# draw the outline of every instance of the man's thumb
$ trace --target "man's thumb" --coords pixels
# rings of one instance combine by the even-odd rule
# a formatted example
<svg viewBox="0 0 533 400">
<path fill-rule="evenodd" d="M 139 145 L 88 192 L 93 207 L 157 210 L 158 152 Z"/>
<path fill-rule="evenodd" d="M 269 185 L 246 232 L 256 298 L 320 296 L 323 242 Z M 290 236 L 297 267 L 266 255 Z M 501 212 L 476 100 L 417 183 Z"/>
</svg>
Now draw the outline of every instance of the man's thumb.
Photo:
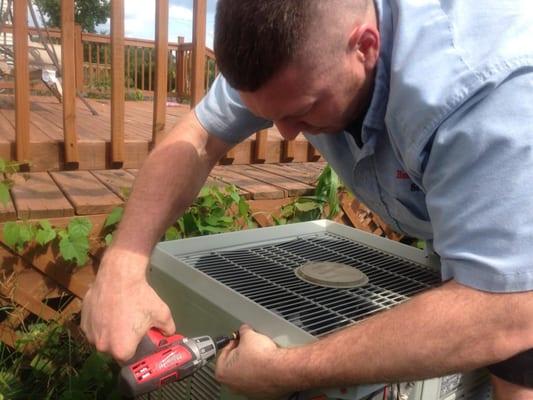
<svg viewBox="0 0 533 400">
<path fill-rule="evenodd" d="M 158 321 L 154 321 L 155 327 L 159 329 L 164 335 L 169 336 L 175 334 L 176 330 L 175 323 L 169 310 L 167 309 L 159 315 Z"/>
</svg>

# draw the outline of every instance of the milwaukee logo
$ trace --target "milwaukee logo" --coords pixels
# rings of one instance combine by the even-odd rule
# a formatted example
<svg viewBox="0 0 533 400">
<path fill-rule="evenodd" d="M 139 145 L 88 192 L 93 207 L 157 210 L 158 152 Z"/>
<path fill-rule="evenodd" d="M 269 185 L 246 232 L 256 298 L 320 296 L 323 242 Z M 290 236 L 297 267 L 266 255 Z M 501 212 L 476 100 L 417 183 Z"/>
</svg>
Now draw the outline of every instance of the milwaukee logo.
<svg viewBox="0 0 533 400">
<path fill-rule="evenodd" d="M 178 352 L 172 352 L 166 356 L 158 365 L 159 370 L 160 369 L 166 369 L 174 365 L 179 362 L 183 359 L 183 354 Z"/>
</svg>

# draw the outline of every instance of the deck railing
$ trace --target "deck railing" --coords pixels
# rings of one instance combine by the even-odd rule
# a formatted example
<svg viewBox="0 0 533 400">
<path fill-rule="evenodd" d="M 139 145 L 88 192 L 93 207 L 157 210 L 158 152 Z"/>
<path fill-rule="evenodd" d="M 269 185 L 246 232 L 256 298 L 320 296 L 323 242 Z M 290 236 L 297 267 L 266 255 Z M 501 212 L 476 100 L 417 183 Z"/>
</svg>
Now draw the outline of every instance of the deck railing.
<svg viewBox="0 0 533 400">
<path fill-rule="evenodd" d="M 79 90 L 85 91 L 93 87 L 109 87 L 112 75 L 111 62 L 111 36 L 92 33 L 81 32 L 80 25 L 75 25 L 75 33 L 76 81 Z M 126 89 L 147 92 L 153 92 L 155 77 L 155 41 L 151 40 L 130 38 L 124 38 L 125 77 Z M 192 68 L 192 43 L 185 43 L 184 37 L 178 37 L 177 42 L 168 42 L 168 85 L 167 92 L 175 94 L 178 100 L 190 100 L 191 94 Z M 204 87 L 208 88 L 218 72 L 216 68 L 215 55 L 211 49 L 206 47 Z M 52 42 L 58 45 L 61 43 L 61 30 L 57 28 L 48 28 L 48 35 Z M 38 31 L 33 28 L 29 28 L 30 35 L 39 40 Z M 6 26 L 3 31 L 12 31 L 12 27 Z"/>
<path fill-rule="evenodd" d="M 152 144 L 156 146 L 165 130 L 167 99 L 170 92 L 180 100 L 189 99 L 191 107 L 198 103 L 217 73 L 214 53 L 205 47 L 206 23 L 206 0 L 193 0 L 193 43 L 184 43 L 183 37 L 173 43 L 168 41 L 169 0 L 156 0 L 155 9 L 156 20 L 155 41 L 125 38 L 124 17 L 124 0 L 112 0 L 111 5 L 111 32 L 109 36 L 82 32 L 80 27 L 74 24 L 74 0 L 61 0 L 61 29 L 47 29 L 46 39 L 61 46 L 61 66 L 64 144 L 64 163 L 69 167 L 79 166 L 78 142 L 76 132 L 76 96 L 104 80 L 104 86 L 108 84 L 111 96 L 111 140 L 109 166 L 121 166 L 124 162 L 124 100 L 127 89 L 153 93 L 153 119 Z M 42 40 L 44 33 L 28 27 L 28 0 L 14 0 L 12 26 L 2 26 L 1 32 L 13 33 L 15 74 L 15 159 L 22 163 L 31 161 L 29 129 L 30 112 L 28 59 L 28 37 L 34 35 Z M 265 162 L 267 149 L 267 131 L 256 133 L 253 162 Z M 294 142 L 283 141 L 283 160 L 290 161 L 294 158 Z M 309 144 L 308 160 L 317 160 L 320 156 Z M 226 162 L 231 162 L 235 155 L 232 150 L 226 156 Z"/>
<path fill-rule="evenodd" d="M 81 27 L 75 24 L 75 51 L 76 81 L 77 89 L 83 92 L 95 87 L 100 88 L 107 88 L 110 92 L 111 70 L 111 36 L 99 34 L 81 32 Z M 151 40 L 132 38 L 124 38 L 125 52 L 125 85 L 128 90 L 139 90 L 146 93 L 153 92 L 155 77 L 155 41 Z M 192 55 L 193 43 L 185 43 L 183 36 L 178 38 L 177 42 L 168 42 L 168 79 L 167 92 L 176 96 L 179 101 L 190 100 L 191 94 L 192 70 Z M 204 90 L 208 89 L 218 73 L 214 53 L 211 49 L 205 48 L 205 63 Z M 57 28 L 48 28 L 46 34 L 53 44 L 60 47 L 61 39 L 61 30 Z M 28 32 L 38 43 L 40 39 L 39 30 L 29 27 Z M 8 25 L 1 28 L 1 34 L 13 33 L 13 27 Z"/>
<path fill-rule="evenodd" d="M 48 30 L 46 37 L 54 37 L 61 42 L 61 67 L 64 141 L 64 158 L 65 164 L 79 165 L 78 141 L 75 129 L 76 111 L 76 97 L 86 87 L 85 69 L 90 82 L 91 75 L 103 73 L 111 78 L 111 155 L 109 160 L 111 165 L 121 165 L 124 161 L 124 101 L 126 86 L 133 84 L 137 88 L 146 84 L 153 90 L 154 104 L 152 142 L 156 145 L 160 140 L 165 129 L 168 90 L 171 85 L 168 78 L 169 60 L 177 59 L 175 76 L 180 64 L 184 72 L 179 77 L 186 76 L 187 66 L 179 61 L 180 51 L 185 55 L 189 49 L 184 43 L 176 44 L 174 48 L 168 42 L 169 0 L 156 0 L 155 6 L 156 24 L 156 38 L 154 44 L 126 41 L 124 22 L 124 0 L 115 0 L 111 1 L 110 38 L 97 35 L 83 34 L 80 28 L 75 26 L 74 17 L 74 0 L 61 0 L 61 31 Z M 28 24 L 28 0 L 13 0 L 12 26 L 15 73 L 14 89 L 15 93 L 15 147 L 16 159 L 21 162 L 31 161 L 29 130 L 30 108 L 30 99 L 28 39 L 30 31 Z M 206 55 L 205 46 L 206 0 L 194 0 L 193 11 L 193 40 L 203 45 L 190 47 L 193 51 L 190 84 L 185 81 L 173 84 L 181 95 L 187 95 L 190 87 L 191 106 L 196 104 L 206 91 L 205 72 Z M 150 71 L 152 63 L 148 64 L 148 80 L 143 72 L 144 63 L 139 67 L 138 59 L 139 49 L 142 55 L 146 48 L 153 48 L 154 56 L 153 71 Z M 132 50 L 133 48 L 133 62 L 138 61 L 131 74 Z M 85 58 L 87 54 L 88 67 L 85 67 Z M 88 43 L 85 51 L 84 36 Z M 95 47 L 97 51 L 93 58 L 92 52 Z M 126 69 L 128 59 L 130 68 Z M 92 67 L 95 60 L 96 68 Z M 172 52 L 176 54 L 173 59 Z"/>
</svg>

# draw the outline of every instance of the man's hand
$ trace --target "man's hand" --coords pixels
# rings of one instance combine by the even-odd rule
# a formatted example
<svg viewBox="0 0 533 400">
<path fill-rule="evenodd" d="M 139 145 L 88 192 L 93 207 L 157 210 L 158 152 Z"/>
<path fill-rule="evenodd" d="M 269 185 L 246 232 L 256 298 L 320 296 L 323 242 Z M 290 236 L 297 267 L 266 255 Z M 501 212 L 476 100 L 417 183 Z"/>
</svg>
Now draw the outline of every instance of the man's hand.
<svg viewBox="0 0 533 400">
<path fill-rule="evenodd" d="M 86 295 L 83 303 L 81 327 L 90 342 L 96 345 L 97 350 L 108 353 L 120 362 L 125 362 L 133 357 L 137 346 L 141 339 L 151 327 L 156 327 L 166 335 L 175 334 L 175 326 L 169 308 L 157 295 L 147 282 L 145 272 L 148 259 L 139 255 L 109 249 L 105 255 L 94 283 Z"/>
<path fill-rule="evenodd" d="M 232 390 L 253 399 L 277 399 L 290 393 L 290 389 L 282 387 L 279 383 L 283 380 L 278 378 L 276 366 L 283 362 L 283 354 L 285 350 L 280 348 L 269 338 L 254 331 L 244 324 L 240 329 L 240 338 L 238 342 L 233 341 L 225 348 L 221 352 L 218 358 L 216 368 L 216 378 Z"/>
</svg>

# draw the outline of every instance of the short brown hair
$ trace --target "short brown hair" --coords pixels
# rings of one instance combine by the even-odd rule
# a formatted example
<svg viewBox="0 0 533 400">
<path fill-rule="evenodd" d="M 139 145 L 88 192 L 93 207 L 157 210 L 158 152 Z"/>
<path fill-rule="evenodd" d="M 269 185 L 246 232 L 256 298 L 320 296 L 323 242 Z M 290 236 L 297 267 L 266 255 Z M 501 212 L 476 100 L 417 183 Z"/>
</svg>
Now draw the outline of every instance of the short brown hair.
<svg viewBox="0 0 533 400">
<path fill-rule="evenodd" d="M 293 60 L 308 35 L 308 30 L 320 0 L 218 0 L 215 29 L 214 49 L 220 71 L 228 81 L 231 86 L 238 90 L 247 91 L 254 91 L 258 89 L 284 67 Z"/>
</svg>

